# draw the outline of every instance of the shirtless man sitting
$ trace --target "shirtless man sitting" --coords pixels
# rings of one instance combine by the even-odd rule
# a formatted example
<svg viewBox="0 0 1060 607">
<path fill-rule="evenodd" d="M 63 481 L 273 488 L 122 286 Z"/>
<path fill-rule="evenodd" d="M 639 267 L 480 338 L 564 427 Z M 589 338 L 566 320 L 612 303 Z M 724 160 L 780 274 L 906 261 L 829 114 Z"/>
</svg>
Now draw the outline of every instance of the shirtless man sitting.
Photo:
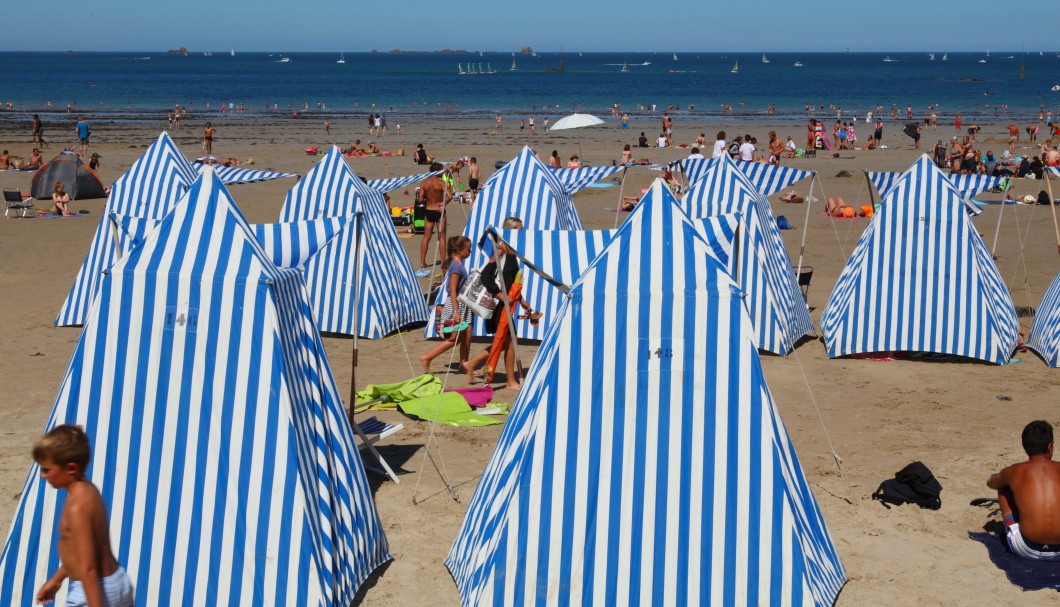
<svg viewBox="0 0 1060 607">
<path fill-rule="evenodd" d="M 1004 520 L 1008 542 L 1012 552 L 1020 557 L 1033 560 L 1060 561 L 1060 463 L 1052 461 L 1053 449 L 1053 430 L 1048 422 L 1039 420 L 1029 423 L 1024 429 L 1022 435 L 1023 447 L 1028 456 L 1028 461 L 1015 464 L 1005 468 L 988 479 L 987 486 L 998 491 L 999 504 Z"/>
</svg>

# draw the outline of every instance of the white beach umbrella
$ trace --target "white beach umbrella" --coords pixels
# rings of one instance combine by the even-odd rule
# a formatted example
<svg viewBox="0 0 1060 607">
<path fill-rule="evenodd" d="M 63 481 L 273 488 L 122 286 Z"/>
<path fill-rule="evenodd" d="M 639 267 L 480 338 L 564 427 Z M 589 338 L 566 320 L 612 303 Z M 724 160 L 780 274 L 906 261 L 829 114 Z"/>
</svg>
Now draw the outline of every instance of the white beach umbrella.
<svg viewBox="0 0 1060 607">
<path fill-rule="evenodd" d="M 600 124 L 604 124 L 604 120 L 598 118 L 590 114 L 582 114 L 576 113 L 558 120 L 551 127 L 552 131 L 592 126 Z"/>
</svg>

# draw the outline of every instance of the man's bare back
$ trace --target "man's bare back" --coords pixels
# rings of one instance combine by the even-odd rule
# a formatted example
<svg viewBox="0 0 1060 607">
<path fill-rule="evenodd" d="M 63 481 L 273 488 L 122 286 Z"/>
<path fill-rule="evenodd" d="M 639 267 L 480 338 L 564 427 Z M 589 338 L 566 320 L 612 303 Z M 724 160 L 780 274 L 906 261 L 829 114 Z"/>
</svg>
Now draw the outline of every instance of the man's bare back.
<svg viewBox="0 0 1060 607">
<path fill-rule="evenodd" d="M 1009 488 L 1014 498 L 1013 513 L 1020 525 L 1021 532 L 1025 538 L 1043 544 L 1060 544 L 1060 462 L 1054 462 L 1048 455 L 1036 455 L 1030 457 L 1029 461 L 1012 465 L 991 477 L 987 485 L 994 489 Z"/>
<path fill-rule="evenodd" d="M 437 175 L 424 181 L 421 187 L 421 196 L 427 210 L 440 211 L 444 206 L 448 192 L 444 183 Z"/>
<path fill-rule="evenodd" d="M 95 570 L 95 575 L 100 578 L 107 577 L 117 571 L 118 565 L 111 549 L 106 508 L 98 489 L 89 481 L 78 481 L 68 486 L 68 494 L 59 523 L 59 533 L 58 548 L 60 559 L 70 580 L 79 580 L 89 571 Z"/>
</svg>

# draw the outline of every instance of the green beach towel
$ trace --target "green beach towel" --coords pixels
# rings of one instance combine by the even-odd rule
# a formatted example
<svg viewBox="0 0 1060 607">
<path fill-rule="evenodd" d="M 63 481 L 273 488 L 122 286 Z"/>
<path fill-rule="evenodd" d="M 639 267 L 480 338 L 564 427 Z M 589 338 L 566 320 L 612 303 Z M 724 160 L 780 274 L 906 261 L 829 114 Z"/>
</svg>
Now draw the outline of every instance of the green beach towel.
<svg viewBox="0 0 1060 607">
<path fill-rule="evenodd" d="M 442 390 L 442 382 L 432 374 L 428 373 L 412 379 L 390 384 L 369 385 L 366 389 L 356 393 L 359 403 L 375 399 L 385 395 L 390 397 L 389 401 L 375 404 L 370 409 L 391 410 L 396 410 L 396 403 L 407 401 L 411 399 L 440 394 Z"/>
<path fill-rule="evenodd" d="M 471 407 L 463 396 L 456 392 L 447 392 L 442 394 L 412 399 L 398 404 L 398 407 L 404 414 L 427 421 L 433 420 L 446 425 L 469 427 L 475 427 L 502 424 L 504 421 L 473 412 Z M 508 414 L 508 405 L 491 403 L 491 410 L 497 410 L 497 414 Z"/>
</svg>

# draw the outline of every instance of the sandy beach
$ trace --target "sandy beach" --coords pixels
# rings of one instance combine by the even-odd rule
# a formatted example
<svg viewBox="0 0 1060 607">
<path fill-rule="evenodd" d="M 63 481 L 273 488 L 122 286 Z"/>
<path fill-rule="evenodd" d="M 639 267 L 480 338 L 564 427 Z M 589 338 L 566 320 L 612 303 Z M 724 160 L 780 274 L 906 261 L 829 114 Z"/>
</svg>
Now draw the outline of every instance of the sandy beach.
<svg viewBox="0 0 1060 607">
<path fill-rule="evenodd" d="M 868 604 L 953 605 L 1043 605 L 1056 603 L 1054 591 L 1022 592 L 991 564 L 985 548 L 967 537 L 994 519 L 988 509 L 968 506 L 973 498 L 992 496 L 985 483 L 989 474 L 1024 458 L 1018 435 L 1028 421 L 1041 418 L 1060 425 L 1060 371 L 1048 368 L 1034 352 L 1020 352 L 1010 365 L 914 361 L 829 360 L 821 340 L 805 340 L 789 357 L 762 356 L 766 377 L 850 578 L 836 604 L 843 607 Z M 71 209 L 90 211 L 85 218 L 0 220 L 0 357 L 5 367 L 0 401 L 0 524 L 5 538 L 30 466 L 29 445 L 42 431 L 81 329 L 52 326 L 86 252 L 106 200 L 73 201 Z M 399 119 L 401 132 L 370 139 L 363 120 L 331 120 L 330 135 L 324 133 L 322 116 L 264 122 L 210 116 L 191 116 L 171 135 L 189 158 L 200 156 L 202 126 L 208 118 L 217 130 L 213 155 L 255 160 L 253 167 L 305 174 L 317 159 L 302 150 L 374 139 L 382 149 L 407 155 L 350 159 L 356 173 L 371 178 L 419 173 L 410 156 L 418 142 L 440 161 L 476 155 L 486 177 L 528 143 L 544 158 L 555 149 L 564 160 L 576 152 L 591 165 L 612 164 L 627 142 L 635 147 L 633 156 L 661 163 L 688 156 L 689 149 L 635 148 L 640 131 L 654 142 L 660 126 L 658 118 L 633 120 L 627 132 L 615 121 L 593 128 L 543 134 L 540 121 L 533 137 L 509 117 L 497 136 L 490 120 Z M 434 427 L 393 412 L 379 412 L 380 418 L 404 423 L 405 429 L 382 443 L 382 454 L 403 471 L 399 485 L 371 473 L 376 502 L 395 559 L 363 588 L 361 605 L 413 605 L 430 595 L 438 605 L 459 604 L 456 588 L 443 562 L 502 426 L 475 428 Z M 812 193 L 817 201 L 810 210 L 771 198 L 775 215 L 784 214 L 796 228 L 782 233 L 795 261 L 805 234 L 805 263 L 815 269 L 808 297 L 815 323 L 867 220 L 822 216 L 825 196 L 841 196 L 850 204 L 870 204 L 864 170 L 906 170 L 918 155 L 898 120 L 885 126 L 884 150 L 819 153 L 817 158 L 786 160 L 785 165 L 818 171 Z M 1048 207 L 989 205 L 974 222 L 990 247 L 997 231 L 997 264 L 1017 307 L 1036 307 L 1060 266 L 1052 215 Z M 361 340 L 358 386 L 399 381 L 419 374 L 418 356 L 431 348 L 418 331 L 378 341 Z M 154 124 L 94 125 L 91 151 L 102 154 L 101 179 L 108 185 L 121 175 L 166 126 L 163 119 Z M 922 510 L 910 505 L 888 509 L 869 497 L 879 484 L 911 461 L 924 461 L 944 486 L 941 511 Z M 709 146 L 718 130 L 755 135 L 763 148 L 770 130 L 805 144 L 805 121 L 676 120 L 674 142 L 689 143 L 704 132 Z M 275 222 L 292 178 L 231 187 L 231 193 L 250 222 Z M 617 188 L 587 189 L 574 197 L 583 224 L 590 230 L 614 226 L 619 193 Z M 0 119 L 0 148 L 25 158 L 31 150 L 30 114 Z M 352 340 L 325 338 L 329 359 L 343 395 L 349 391 Z M 981 124 L 979 149 L 1000 153 L 1006 146 L 1005 121 Z M 72 115 L 69 125 L 53 122 L 45 159 L 76 143 Z M 624 194 L 637 194 L 660 174 L 645 167 L 629 170 Z M 0 186 L 28 190 L 32 173 L 0 170 Z M 922 151 L 955 133 L 952 124 L 923 133 Z M 468 207 L 450 206 L 450 235 L 462 231 Z M 1015 193 L 1037 195 L 1043 182 L 1019 180 Z M 518 356 L 529 367 L 537 346 L 521 343 Z M 393 191 L 393 205 L 412 205 L 412 191 Z M 415 260 L 421 237 L 408 235 L 401 240 Z M 466 385 L 466 378 L 455 373 L 443 378 L 449 387 Z M 499 389 L 494 400 L 513 403 L 517 393 Z M 872 130 L 863 121 L 857 128 L 862 144 Z M 434 372 L 443 373 L 447 355 L 435 360 Z M 808 180 L 794 186 L 804 196 L 811 194 Z M 1029 330 L 1032 317 L 1020 317 L 1021 325 Z M 1000 194 L 985 194 L 978 198 L 998 201 Z M 431 441 L 431 458 L 423 448 Z"/>
</svg>

